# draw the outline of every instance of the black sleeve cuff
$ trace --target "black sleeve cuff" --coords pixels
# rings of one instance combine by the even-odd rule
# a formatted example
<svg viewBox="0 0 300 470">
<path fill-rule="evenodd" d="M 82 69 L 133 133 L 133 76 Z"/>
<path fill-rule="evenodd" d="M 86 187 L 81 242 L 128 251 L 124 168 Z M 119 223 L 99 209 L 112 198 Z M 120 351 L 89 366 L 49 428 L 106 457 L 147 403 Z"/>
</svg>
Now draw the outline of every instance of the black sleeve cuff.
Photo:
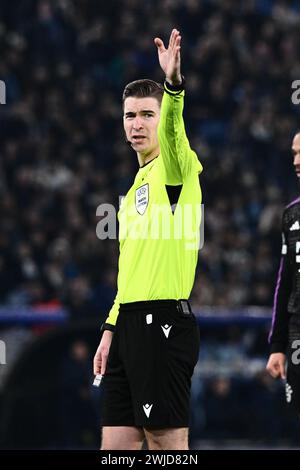
<svg viewBox="0 0 300 470">
<path fill-rule="evenodd" d="M 114 332 L 115 328 L 115 326 L 111 324 L 107 323 L 103 323 L 101 326 L 100 330 L 102 333 L 106 330 L 108 330 L 112 332 Z"/>
<path fill-rule="evenodd" d="M 285 343 L 275 342 L 270 345 L 270 353 L 281 353 L 286 354 L 287 345 Z"/>
<path fill-rule="evenodd" d="M 172 95 L 181 93 L 185 88 L 185 79 L 182 75 L 182 81 L 180 85 L 174 85 L 170 84 L 167 80 L 165 80 L 164 85 L 164 90 L 168 93 Z"/>
</svg>

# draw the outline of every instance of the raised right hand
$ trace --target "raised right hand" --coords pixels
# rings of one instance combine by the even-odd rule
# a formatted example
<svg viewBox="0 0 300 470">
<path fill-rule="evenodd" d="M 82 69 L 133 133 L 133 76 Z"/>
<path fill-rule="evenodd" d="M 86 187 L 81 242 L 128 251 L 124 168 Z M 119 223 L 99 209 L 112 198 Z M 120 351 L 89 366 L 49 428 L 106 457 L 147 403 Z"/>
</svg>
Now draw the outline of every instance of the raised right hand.
<svg viewBox="0 0 300 470">
<path fill-rule="evenodd" d="M 161 38 L 155 38 L 154 41 L 157 47 L 159 62 L 161 67 L 164 72 L 167 79 L 171 84 L 175 85 L 180 84 L 182 80 L 180 68 L 181 66 L 181 56 L 180 52 L 181 46 L 181 37 L 180 33 L 177 29 L 173 29 L 170 36 L 168 48 L 166 50 L 164 43 Z"/>
</svg>

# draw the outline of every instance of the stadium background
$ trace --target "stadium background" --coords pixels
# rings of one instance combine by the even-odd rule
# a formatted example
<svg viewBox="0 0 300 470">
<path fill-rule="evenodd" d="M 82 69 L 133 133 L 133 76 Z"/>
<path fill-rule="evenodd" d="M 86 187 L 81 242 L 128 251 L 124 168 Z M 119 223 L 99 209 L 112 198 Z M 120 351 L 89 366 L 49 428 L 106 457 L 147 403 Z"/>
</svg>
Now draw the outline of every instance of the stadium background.
<svg viewBox="0 0 300 470">
<path fill-rule="evenodd" d="M 290 147 L 292 135 L 299 126 L 300 107 L 291 103 L 291 82 L 300 77 L 300 1 L 138 0 L 39 0 L 0 0 L 0 79 L 6 83 L 7 105 L 0 105 L 0 339 L 6 343 L 6 364 L 0 364 L 0 448 L 30 448 L 97 448 L 99 441 L 99 402 L 102 392 L 92 388 L 92 360 L 99 338 L 98 329 L 114 299 L 117 272 L 118 244 L 112 240 L 99 241 L 96 237 L 96 208 L 103 202 L 118 204 L 118 196 L 126 193 L 138 168 L 136 157 L 124 143 L 121 114 L 121 95 L 124 85 L 131 80 L 146 77 L 163 81 L 152 38 L 159 36 L 166 40 L 174 25 L 183 33 L 183 69 L 187 82 L 185 121 L 191 144 L 205 166 L 201 178 L 205 208 L 205 244 L 201 251 L 192 300 L 193 308 L 199 317 L 202 345 L 193 385 L 191 443 L 194 448 L 294 447 L 299 440 L 300 426 L 285 405 L 283 385 L 270 379 L 264 371 L 268 350 L 266 342 L 281 244 L 280 228 L 282 209 L 299 192 L 292 166 Z"/>
</svg>

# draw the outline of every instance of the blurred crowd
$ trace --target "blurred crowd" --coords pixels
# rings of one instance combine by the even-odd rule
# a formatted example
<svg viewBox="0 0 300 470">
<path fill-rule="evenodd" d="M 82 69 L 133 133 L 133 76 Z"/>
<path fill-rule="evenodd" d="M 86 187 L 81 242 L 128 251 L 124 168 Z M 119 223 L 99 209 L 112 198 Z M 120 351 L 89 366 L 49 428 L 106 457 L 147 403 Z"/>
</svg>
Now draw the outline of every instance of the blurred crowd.
<svg viewBox="0 0 300 470">
<path fill-rule="evenodd" d="M 271 305 L 281 243 L 280 229 L 282 209 L 297 193 L 296 177 L 293 172 L 290 148 L 293 134 L 299 125 L 300 108 L 291 102 L 292 81 L 300 78 L 300 6 L 298 2 L 275 0 L 113 0 L 106 2 L 95 0 L 28 0 L 21 2 L 0 0 L 0 79 L 6 83 L 7 104 L 0 107 L 0 303 L 11 305 L 62 305 L 70 309 L 73 319 L 82 316 L 105 316 L 114 298 L 116 287 L 118 244 L 116 240 L 100 240 L 96 237 L 97 207 L 102 203 L 113 203 L 117 209 L 120 195 L 124 195 L 131 185 L 138 166 L 135 154 L 125 143 L 122 122 L 121 95 L 125 84 L 135 79 L 146 77 L 163 81 L 152 38 L 159 36 L 166 40 L 173 26 L 182 32 L 183 72 L 186 78 L 185 122 L 191 144 L 205 167 L 201 179 L 205 209 L 205 244 L 201 251 L 193 297 L 193 306 L 211 305 L 228 306 Z"/>
</svg>

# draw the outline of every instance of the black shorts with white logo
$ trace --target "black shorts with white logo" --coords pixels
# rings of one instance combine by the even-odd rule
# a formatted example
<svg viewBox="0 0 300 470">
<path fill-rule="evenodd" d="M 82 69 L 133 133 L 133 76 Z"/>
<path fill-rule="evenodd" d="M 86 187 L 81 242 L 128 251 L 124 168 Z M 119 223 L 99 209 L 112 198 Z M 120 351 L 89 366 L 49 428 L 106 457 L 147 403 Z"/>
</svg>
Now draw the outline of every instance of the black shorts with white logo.
<svg viewBox="0 0 300 470">
<path fill-rule="evenodd" d="M 296 412 L 300 417 L 300 340 L 290 341 L 287 353 L 287 378 L 285 386 L 286 400 L 287 403 L 292 406 Z"/>
<path fill-rule="evenodd" d="M 131 426 L 158 429 L 173 427 L 189 427 L 189 410 L 191 379 L 193 371 L 198 359 L 199 347 L 199 329 L 194 315 L 191 311 L 187 301 L 165 300 L 150 301 L 121 304 L 114 334 L 110 349 L 105 375 L 102 382 L 103 394 L 102 426 Z"/>
</svg>

